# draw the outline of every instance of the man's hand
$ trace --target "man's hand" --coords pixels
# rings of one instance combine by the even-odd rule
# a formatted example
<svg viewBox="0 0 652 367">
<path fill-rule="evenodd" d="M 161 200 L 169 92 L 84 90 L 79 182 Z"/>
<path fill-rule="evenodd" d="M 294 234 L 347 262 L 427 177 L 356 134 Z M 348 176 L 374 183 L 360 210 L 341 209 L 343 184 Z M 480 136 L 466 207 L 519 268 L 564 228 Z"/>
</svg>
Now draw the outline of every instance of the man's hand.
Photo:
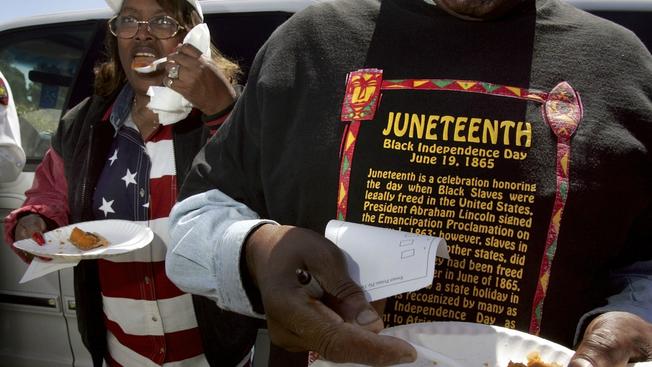
<svg viewBox="0 0 652 367">
<path fill-rule="evenodd" d="M 349 278 L 343 253 L 330 241 L 315 232 L 303 228 L 267 224 L 262 226 L 249 236 L 246 245 L 246 258 L 248 269 L 261 294 L 267 320 L 270 337 L 273 343 L 290 351 L 315 351 L 328 360 L 336 362 L 354 362 L 380 366 L 415 361 L 417 352 L 408 343 L 396 338 L 377 334 L 383 327 L 383 322 L 374 309 L 366 300 L 361 289 Z M 325 293 L 322 299 L 312 299 L 296 278 L 295 272 L 297 268 L 305 269 L 318 279 Z"/>
<path fill-rule="evenodd" d="M 625 367 L 628 362 L 634 362 L 652 359 L 652 325 L 634 314 L 623 312 L 608 312 L 597 317 L 588 325 L 583 338 L 568 366 L 573 367 Z"/>
</svg>

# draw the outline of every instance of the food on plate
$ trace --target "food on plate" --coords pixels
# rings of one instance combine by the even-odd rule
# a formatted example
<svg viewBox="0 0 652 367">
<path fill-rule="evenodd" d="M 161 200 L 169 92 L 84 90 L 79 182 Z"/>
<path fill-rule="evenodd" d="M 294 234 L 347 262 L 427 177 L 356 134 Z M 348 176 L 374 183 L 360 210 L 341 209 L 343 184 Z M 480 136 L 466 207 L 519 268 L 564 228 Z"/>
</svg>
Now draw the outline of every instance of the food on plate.
<svg viewBox="0 0 652 367">
<path fill-rule="evenodd" d="M 86 232 L 82 230 L 77 227 L 74 227 L 70 235 L 69 239 L 72 244 L 78 248 L 82 250 L 89 250 L 98 247 L 102 246 L 106 246 L 110 243 L 103 237 L 96 233 Z"/>
<path fill-rule="evenodd" d="M 533 352 L 527 355 L 527 364 L 515 362 L 510 361 L 507 367 L 562 367 L 562 365 L 555 362 L 549 363 L 542 361 L 539 352 Z"/>
</svg>

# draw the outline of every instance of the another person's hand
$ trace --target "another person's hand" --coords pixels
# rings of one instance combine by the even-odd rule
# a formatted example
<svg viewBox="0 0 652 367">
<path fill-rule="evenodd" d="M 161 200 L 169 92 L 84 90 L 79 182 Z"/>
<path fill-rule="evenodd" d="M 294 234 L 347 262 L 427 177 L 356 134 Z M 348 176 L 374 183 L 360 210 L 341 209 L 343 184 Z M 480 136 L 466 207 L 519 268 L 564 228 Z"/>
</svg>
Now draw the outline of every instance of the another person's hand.
<svg viewBox="0 0 652 367">
<path fill-rule="evenodd" d="M 165 80 L 169 79 L 171 69 L 176 68 L 176 76 L 173 80 L 171 87 L 206 115 L 212 115 L 222 111 L 232 104 L 236 96 L 235 91 L 228 80 L 219 70 L 213 61 L 202 57 L 201 52 L 191 45 L 187 44 L 177 46 L 177 51 L 168 56 L 168 61 L 165 66 L 166 72 Z"/>
<path fill-rule="evenodd" d="M 249 272 L 260 291 L 272 343 L 291 351 L 315 351 L 328 360 L 336 362 L 353 362 L 379 366 L 411 362 L 416 359 L 416 350 L 406 342 L 396 338 L 377 334 L 383 327 L 383 322 L 371 305 L 367 302 L 361 289 L 349 278 L 343 254 L 333 243 L 315 232 L 303 228 L 267 224 L 262 226 L 249 236 L 246 245 L 246 259 Z M 318 279 L 325 293 L 323 299 L 313 299 L 297 280 L 295 273 L 296 268 L 306 269 Z"/>
<path fill-rule="evenodd" d="M 652 325 L 634 314 L 623 312 L 608 312 L 597 317 L 588 325 L 583 338 L 570 362 L 568 367 L 625 367 L 627 363 L 652 359 Z"/>
<path fill-rule="evenodd" d="M 39 235 L 48 230 L 46 223 L 40 215 L 36 214 L 29 214 L 20 218 L 18 221 L 14 231 L 14 237 L 15 241 L 17 241 L 28 238 L 33 238 L 34 234 Z M 26 252 L 23 252 L 24 259 L 27 261 L 31 261 L 34 256 Z M 39 256 L 40 259 L 47 261 L 52 260 L 49 258 Z"/>
</svg>

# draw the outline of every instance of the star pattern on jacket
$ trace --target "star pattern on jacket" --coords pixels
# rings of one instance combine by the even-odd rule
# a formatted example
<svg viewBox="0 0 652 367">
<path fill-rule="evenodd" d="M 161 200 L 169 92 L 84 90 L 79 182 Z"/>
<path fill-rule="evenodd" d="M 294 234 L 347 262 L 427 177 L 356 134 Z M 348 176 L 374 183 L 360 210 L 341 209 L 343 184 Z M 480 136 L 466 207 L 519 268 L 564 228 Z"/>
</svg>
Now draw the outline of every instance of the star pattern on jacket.
<svg viewBox="0 0 652 367">
<path fill-rule="evenodd" d="M 109 158 L 110 164 L 110 166 L 112 166 L 114 162 L 118 159 L 118 150 L 117 148 L 114 152 L 114 154 Z"/>
<path fill-rule="evenodd" d="M 98 218 L 107 219 L 118 219 L 138 221 L 148 220 L 149 214 L 149 195 L 150 173 L 152 165 L 146 149 L 145 143 L 137 130 L 130 126 L 123 125 L 118 130 L 105 162 L 105 166 L 98 181 L 94 197 L 95 214 Z"/>
<path fill-rule="evenodd" d="M 108 201 L 103 197 L 102 200 L 102 204 L 99 208 L 100 211 L 104 212 L 105 218 L 108 217 L 108 213 L 115 213 L 115 212 L 112 207 L 114 200 Z"/>
<path fill-rule="evenodd" d="M 127 188 L 131 184 L 137 185 L 137 181 L 135 179 L 137 172 L 136 173 L 132 173 L 128 167 L 125 176 L 122 177 L 122 179 L 125 183 L 125 187 Z"/>
</svg>

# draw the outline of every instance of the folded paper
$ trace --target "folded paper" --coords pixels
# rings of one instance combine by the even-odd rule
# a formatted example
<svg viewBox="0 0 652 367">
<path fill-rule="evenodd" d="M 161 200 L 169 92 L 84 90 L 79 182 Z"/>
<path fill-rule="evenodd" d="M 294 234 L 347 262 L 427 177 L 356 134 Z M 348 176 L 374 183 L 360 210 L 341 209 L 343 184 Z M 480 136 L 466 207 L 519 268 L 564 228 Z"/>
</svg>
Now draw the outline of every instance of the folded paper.
<svg viewBox="0 0 652 367">
<path fill-rule="evenodd" d="M 29 281 L 46 275 L 50 273 L 64 269 L 69 268 L 76 266 L 79 262 L 79 260 L 75 261 L 45 261 L 38 258 L 34 258 L 28 267 L 26 271 L 23 276 L 19 282 L 21 284 Z"/>
<path fill-rule="evenodd" d="M 445 239 L 385 228 L 334 220 L 330 220 L 325 231 L 325 237 L 332 241 L 344 252 L 350 277 L 361 286 L 368 301 L 372 301 L 389 297 L 398 294 L 417 290 L 429 286 L 433 281 L 436 257 L 449 258 L 447 245 Z"/>
</svg>

